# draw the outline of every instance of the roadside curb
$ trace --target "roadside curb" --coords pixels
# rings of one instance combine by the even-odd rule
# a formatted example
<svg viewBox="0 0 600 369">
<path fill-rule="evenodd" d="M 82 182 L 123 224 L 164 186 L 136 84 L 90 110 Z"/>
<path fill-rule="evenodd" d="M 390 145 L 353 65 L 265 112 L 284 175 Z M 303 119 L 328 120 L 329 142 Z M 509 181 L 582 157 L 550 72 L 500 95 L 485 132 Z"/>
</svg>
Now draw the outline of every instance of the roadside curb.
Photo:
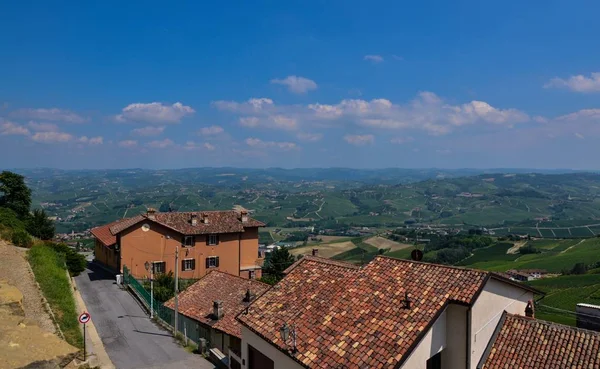
<svg viewBox="0 0 600 369">
<path fill-rule="evenodd" d="M 93 355 L 95 355 L 97 363 L 95 363 L 103 369 L 115 369 L 115 367 L 107 353 L 92 320 L 86 324 L 86 333 L 93 346 Z M 80 312 L 87 311 L 87 308 L 80 293 L 75 280 L 69 276 L 69 280 L 72 288 L 73 295 Z"/>
</svg>

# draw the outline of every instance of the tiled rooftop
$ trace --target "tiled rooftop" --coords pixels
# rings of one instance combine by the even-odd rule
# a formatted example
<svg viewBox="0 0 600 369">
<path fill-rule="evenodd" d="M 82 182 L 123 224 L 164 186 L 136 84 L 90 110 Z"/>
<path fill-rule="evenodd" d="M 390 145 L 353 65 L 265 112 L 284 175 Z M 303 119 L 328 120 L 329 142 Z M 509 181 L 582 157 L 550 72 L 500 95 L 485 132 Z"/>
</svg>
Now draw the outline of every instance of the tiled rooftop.
<svg viewBox="0 0 600 369">
<path fill-rule="evenodd" d="M 241 330 L 240 323 L 236 321 L 235 316 L 246 308 L 247 303 L 243 301 L 248 288 L 254 296 L 259 296 L 264 292 L 270 288 L 270 286 L 258 281 L 243 278 L 218 271 L 211 271 L 206 275 L 195 283 L 179 294 L 179 299 L 178 304 L 180 313 L 188 317 L 231 335 L 241 338 Z M 218 320 L 213 320 L 211 316 L 213 309 L 213 301 L 218 300 L 223 302 L 224 317 Z M 174 299 L 170 299 L 165 305 L 174 309 Z"/>
<path fill-rule="evenodd" d="M 129 219 L 120 219 L 116 221 L 103 226 L 92 228 L 90 232 L 101 242 L 106 246 L 110 246 L 116 243 L 116 236 L 110 232 L 110 228 L 126 221 Z"/>
<path fill-rule="evenodd" d="M 191 212 L 156 212 L 153 219 L 149 218 L 147 214 L 138 215 L 110 227 L 110 232 L 114 235 L 146 219 L 150 220 L 172 229 L 182 234 L 189 235 L 193 235 L 215 233 L 229 233 L 244 232 L 244 229 L 250 227 L 261 227 L 265 224 L 249 217 L 246 222 L 242 222 L 237 212 L 233 210 L 229 211 L 213 211 Z M 191 222 L 192 215 L 197 216 L 197 224 L 192 226 Z M 205 225 L 201 220 L 203 216 L 207 217 L 208 221 Z"/>
<path fill-rule="evenodd" d="M 250 306 L 248 314 L 238 316 L 239 320 L 250 329 L 308 368 L 336 368 L 340 367 L 373 368 L 384 368 L 393 367 L 404 360 L 444 307 L 451 302 L 470 305 L 489 277 L 500 278 L 488 272 L 394 259 L 380 256 L 361 269 L 343 263 L 326 261 L 313 257 L 305 257 L 290 270 L 285 278 Z M 279 329 L 282 323 L 295 324 L 297 335 L 297 350 L 294 354 L 286 348 L 279 335 Z M 410 309 L 404 309 L 405 292 L 411 301 Z"/>
<path fill-rule="evenodd" d="M 478 367 L 484 369 L 508 369 L 519 368 L 552 369 L 575 369 L 583 368 L 596 369 L 600 368 L 600 333 L 505 313 L 498 326 L 495 339 L 493 338 Z"/>
</svg>

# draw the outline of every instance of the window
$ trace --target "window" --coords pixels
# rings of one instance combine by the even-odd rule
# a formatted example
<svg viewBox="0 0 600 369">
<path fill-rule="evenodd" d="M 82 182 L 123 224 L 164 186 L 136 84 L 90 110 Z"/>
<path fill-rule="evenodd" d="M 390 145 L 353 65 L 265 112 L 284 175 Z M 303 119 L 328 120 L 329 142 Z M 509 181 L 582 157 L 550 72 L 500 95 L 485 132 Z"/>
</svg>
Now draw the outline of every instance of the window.
<svg viewBox="0 0 600 369">
<path fill-rule="evenodd" d="M 211 256 L 206 258 L 206 268 L 220 267 L 219 266 L 219 257 L 217 256 Z"/>
<path fill-rule="evenodd" d="M 166 269 L 166 262 L 162 261 L 156 261 L 152 263 L 153 265 L 155 275 L 156 274 L 164 274 Z"/>
<path fill-rule="evenodd" d="M 195 270 L 195 259 L 184 259 L 182 262 L 182 270 L 185 271 Z"/>
<path fill-rule="evenodd" d="M 218 236 L 217 234 L 209 234 L 207 237 L 207 245 L 218 245 L 219 241 Z"/>
<path fill-rule="evenodd" d="M 249 273 L 249 279 L 255 279 L 256 277 L 255 275 L 255 271 L 254 270 L 250 270 Z"/>
<path fill-rule="evenodd" d="M 250 369 L 274 369 L 274 362 L 269 358 L 256 349 L 250 345 L 248 345 L 248 362 L 249 360 L 248 367 Z"/>
<path fill-rule="evenodd" d="M 443 353 L 439 352 L 428 360 L 427 359 L 426 368 L 429 369 L 441 369 L 442 367 L 441 361 L 442 355 L 442 354 Z"/>
<path fill-rule="evenodd" d="M 182 245 L 185 247 L 193 247 L 195 244 L 195 237 L 193 236 L 184 236 L 182 241 Z"/>
</svg>

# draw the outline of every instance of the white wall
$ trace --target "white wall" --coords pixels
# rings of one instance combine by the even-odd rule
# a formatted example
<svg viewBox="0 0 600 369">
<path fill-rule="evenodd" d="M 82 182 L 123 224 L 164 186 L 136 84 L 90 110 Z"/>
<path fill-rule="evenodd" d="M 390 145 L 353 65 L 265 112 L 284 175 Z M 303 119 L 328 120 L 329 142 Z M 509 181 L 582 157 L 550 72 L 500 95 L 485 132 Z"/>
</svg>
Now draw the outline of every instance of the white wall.
<svg viewBox="0 0 600 369">
<path fill-rule="evenodd" d="M 248 345 L 252 346 L 264 355 L 270 358 L 274 363 L 274 369 L 302 369 L 303 367 L 288 356 L 269 343 L 265 341 L 246 327 L 242 326 L 242 358 L 246 364 L 242 368 L 248 368 Z"/>
<path fill-rule="evenodd" d="M 471 323 L 471 358 L 470 365 L 471 369 L 475 369 L 504 311 L 514 314 L 524 315 L 528 300 L 533 300 L 533 293 L 512 285 L 491 278 L 486 284 L 482 292 L 476 301 L 472 308 Z"/>
<path fill-rule="evenodd" d="M 447 332 L 447 313 L 448 309 L 446 309 L 439 317 L 418 345 L 413 351 L 404 363 L 402 367 L 404 369 L 426 369 L 426 363 L 428 359 L 444 349 L 446 347 L 447 337 L 446 330 Z M 451 336 L 447 338 L 454 339 Z"/>
<path fill-rule="evenodd" d="M 468 308 L 465 306 L 454 304 L 450 304 L 446 310 L 446 329 L 447 343 L 446 347 L 442 353 L 442 369 L 466 369 L 467 349 L 467 318 Z"/>
</svg>

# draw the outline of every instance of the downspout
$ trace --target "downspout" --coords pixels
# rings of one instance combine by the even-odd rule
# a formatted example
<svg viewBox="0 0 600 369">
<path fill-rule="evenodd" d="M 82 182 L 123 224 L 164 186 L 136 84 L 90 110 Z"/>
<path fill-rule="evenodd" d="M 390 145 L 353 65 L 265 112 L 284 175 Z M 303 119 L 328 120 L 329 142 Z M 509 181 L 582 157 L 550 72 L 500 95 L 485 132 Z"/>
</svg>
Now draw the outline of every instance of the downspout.
<svg viewBox="0 0 600 369">
<path fill-rule="evenodd" d="M 471 359 L 471 327 L 472 309 L 473 308 L 469 307 L 466 312 L 467 315 L 466 320 L 467 325 L 466 346 L 466 369 L 470 369 Z"/>
<path fill-rule="evenodd" d="M 241 276 L 241 236 L 242 238 L 241 233 L 242 232 L 238 233 L 238 276 Z"/>
</svg>

